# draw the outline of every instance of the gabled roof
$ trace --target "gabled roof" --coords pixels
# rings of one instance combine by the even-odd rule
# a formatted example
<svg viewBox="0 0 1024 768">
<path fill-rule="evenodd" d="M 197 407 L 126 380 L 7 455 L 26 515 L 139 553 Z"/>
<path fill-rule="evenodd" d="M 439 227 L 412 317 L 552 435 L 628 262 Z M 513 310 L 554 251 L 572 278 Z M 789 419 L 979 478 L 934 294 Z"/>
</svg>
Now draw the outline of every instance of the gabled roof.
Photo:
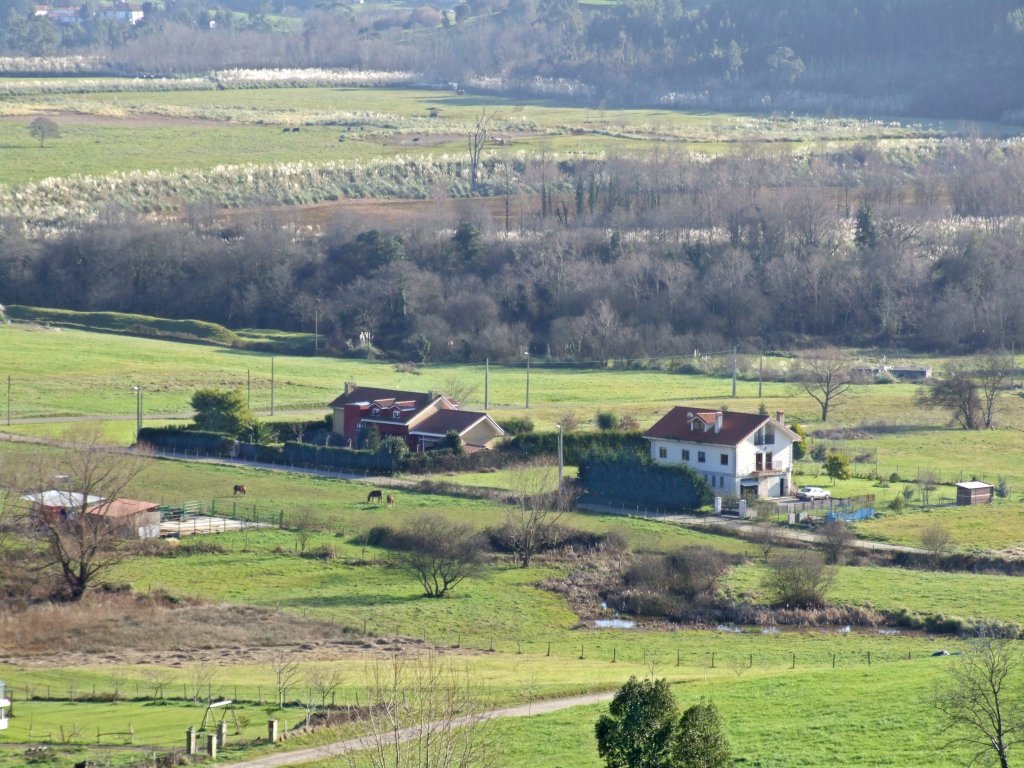
<svg viewBox="0 0 1024 768">
<path fill-rule="evenodd" d="M 83 503 L 83 494 L 61 490 L 48 490 L 43 492 L 25 495 L 21 500 L 28 501 L 41 507 L 56 509 L 76 509 L 81 507 Z M 84 499 L 89 506 L 103 501 L 103 497 L 90 495 Z"/>
<path fill-rule="evenodd" d="M 658 438 L 717 445 L 736 445 L 769 421 L 794 441 L 799 441 L 799 436 L 785 426 L 769 416 L 729 411 L 722 412 L 722 427 L 717 433 L 713 428 L 705 431 L 704 425 L 714 425 L 719 410 L 695 406 L 675 406 L 643 435 L 647 438 Z"/>
<path fill-rule="evenodd" d="M 104 502 L 87 508 L 86 514 L 115 518 L 130 517 L 141 512 L 159 509 L 159 504 L 150 502 L 127 499 L 116 499 L 109 502 Z"/>
<path fill-rule="evenodd" d="M 432 401 L 429 393 L 403 391 L 372 387 L 357 386 L 352 388 L 348 394 L 344 393 L 330 403 L 329 407 L 338 408 L 357 403 L 373 403 L 377 401 L 410 401 L 417 410 L 424 408 Z"/>
<path fill-rule="evenodd" d="M 435 435 L 443 436 L 450 431 L 455 431 L 462 435 L 482 420 L 486 420 L 493 425 L 495 436 L 503 436 L 504 432 L 498 424 L 491 419 L 486 413 L 478 412 L 451 410 L 440 410 L 430 416 L 411 430 L 411 434 Z"/>
</svg>

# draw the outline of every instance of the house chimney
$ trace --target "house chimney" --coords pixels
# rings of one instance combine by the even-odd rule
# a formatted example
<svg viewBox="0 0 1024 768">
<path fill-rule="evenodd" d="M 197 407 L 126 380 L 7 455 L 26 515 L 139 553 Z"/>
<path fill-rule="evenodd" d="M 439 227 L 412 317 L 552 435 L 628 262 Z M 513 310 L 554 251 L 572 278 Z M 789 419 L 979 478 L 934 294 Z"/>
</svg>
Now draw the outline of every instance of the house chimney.
<svg viewBox="0 0 1024 768">
<path fill-rule="evenodd" d="M 345 382 L 344 389 L 344 393 L 346 396 L 351 394 L 357 386 L 355 382 Z"/>
<path fill-rule="evenodd" d="M 785 412 L 779 409 L 776 413 L 776 421 L 781 425 L 785 426 Z"/>
<path fill-rule="evenodd" d="M 722 411 L 717 411 L 715 415 L 715 433 L 717 434 L 721 432 L 723 425 L 724 415 Z"/>
</svg>

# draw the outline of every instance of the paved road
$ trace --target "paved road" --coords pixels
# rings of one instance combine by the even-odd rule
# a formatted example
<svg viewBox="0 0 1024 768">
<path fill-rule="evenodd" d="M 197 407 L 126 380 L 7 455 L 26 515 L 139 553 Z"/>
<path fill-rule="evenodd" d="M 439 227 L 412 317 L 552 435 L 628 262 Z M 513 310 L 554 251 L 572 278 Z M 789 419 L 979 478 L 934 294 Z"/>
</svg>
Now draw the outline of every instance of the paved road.
<svg viewBox="0 0 1024 768">
<path fill-rule="evenodd" d="M 323 746 L 278 753 L 248 760 L 222 764 L 231 768 L 275 768 L 279 766 L 300 765 L 325 760 L 352 752 L 366 749 L 373 746 L 368 737 L 364 737 L 336 742 Z M 546 700 L 524 705 L 494 711 L 485 716 L 487 719 L 541 715 L 570 708 L 594 704 L 612 700 L 613 692 L 601 693 Z M 436 726 L 435 723 L 422 726 L 409 728 L 399 732 L 399 738 L 403 741 L 413 738 L 420 729 L 429 729 Z M 457 727 L 481 720 L 481 715 L 471 715 L 460 718 L 454 722 Z"/>
<path fill-rule="evenodd" d="M 725 528 L 740 538 L 755 540 L 761 532 L 758 526 L 740 519 L 716 516 L 684 515 L 653 515 L 649 519 L 695 528 Z M 928 554 L 926 550 L 915 547 L 878 542 L 861 539 L 853 539 L 850 546 L 855 549 L 880 552 L 903 552 L 919 554 Z M 810 531 L 776 526 L 771 529 L 773 535 L 780 539 L 805 543 L 820 544 L 824 539 L 821 535 Z M 591 504 L 580 504 L 579 507 L 600 512 L 629 515 L 636 513 L 613 507 Z"/>
</svg>

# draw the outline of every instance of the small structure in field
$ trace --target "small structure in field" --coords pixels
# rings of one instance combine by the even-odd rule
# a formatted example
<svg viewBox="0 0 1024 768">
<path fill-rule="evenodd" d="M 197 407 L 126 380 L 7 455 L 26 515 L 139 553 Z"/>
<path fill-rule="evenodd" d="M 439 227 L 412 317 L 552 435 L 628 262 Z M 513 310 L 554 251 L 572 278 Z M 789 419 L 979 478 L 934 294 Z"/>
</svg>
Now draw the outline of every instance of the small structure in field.
<svg viewBox="0 0 1024 768">
<path fill-rule="evenodd" d="M 118 499 L 108 500 L 98 496 L 89 496 L 84 499 L 81 493 L 58 490 L 50 490 L 40 493 L 27 495 L 22 498 L 31 504 L 35 513 L 49 517 L 60 516 L 72 519 L 85 505 L 85 514 L 106 520 L 109 524 L 123 529 L 126 538 L 152 538 L 160 535 L 160 519 L 159 504 L 129 499 Z"/>
<path fill-rule="evenodd" d="M 0 680 L 0 730 L 6 730 L 8 727 L 8 710 L 10 707 L 11 703 L 9 699 L 5 698 L 5 683 Z"/>
<path fill-rule="evenodd" d="M 966 505 L 985 504 L 992 503 L 994 495 L 994 485 L 979 481 L 968 481 L 956 484 L 957 492 L 956 503 L 961 506 Z"/>
</svg>

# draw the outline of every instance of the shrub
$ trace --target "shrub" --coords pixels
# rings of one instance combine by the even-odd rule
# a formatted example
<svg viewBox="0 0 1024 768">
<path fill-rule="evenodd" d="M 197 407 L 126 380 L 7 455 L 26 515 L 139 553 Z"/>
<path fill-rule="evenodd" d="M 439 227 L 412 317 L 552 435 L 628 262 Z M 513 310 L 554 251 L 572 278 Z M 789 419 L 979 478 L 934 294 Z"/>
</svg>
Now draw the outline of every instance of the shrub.
<svg viewBox="0 0 1024 768">
<path fill-rule="evenodd" d="M 302 557 L 309 559 L 328 561 L 337 559 L 337 550 L 331 545 L 323 544 L 302 553 Z"/>
<path fill-rule="evenodd" d="M 620 420 L 617 414 L 610 412 L 598 412 L 595 418 L 595 421 L 599 429 L 603 431 L 611 431 L 620 429 Z"/>
<path fill-rule="evenodd" d="M 499 422 L 499 426 L 504 430 L 507 435 L 516 436 L 532 433 L 535 428 L 534 422 L 528 417 L 510 417 Z"/>
<path fill-rule="evenodd" d="M 1000 498 L 1007 498 L 1010 494 L 1010 489 L 1008 485 L 1007 478 L 1004 476 L 999 476 L 995 490 L 995 494 Z"/>
<path fill-rule="evenodd" d="M 820 443 L 816 443 L 811 447 L 810 452 L 811 458 L 815 461 L 821 463 L 825 460 L 829 453 L 827 445 Z"/>
<path fill-rule="evenodd" d="M 892 472 L 889 477 L 889 483 L 896 483 L 900 481 L 900 478 L 898 472 Z"/>
</svg>

